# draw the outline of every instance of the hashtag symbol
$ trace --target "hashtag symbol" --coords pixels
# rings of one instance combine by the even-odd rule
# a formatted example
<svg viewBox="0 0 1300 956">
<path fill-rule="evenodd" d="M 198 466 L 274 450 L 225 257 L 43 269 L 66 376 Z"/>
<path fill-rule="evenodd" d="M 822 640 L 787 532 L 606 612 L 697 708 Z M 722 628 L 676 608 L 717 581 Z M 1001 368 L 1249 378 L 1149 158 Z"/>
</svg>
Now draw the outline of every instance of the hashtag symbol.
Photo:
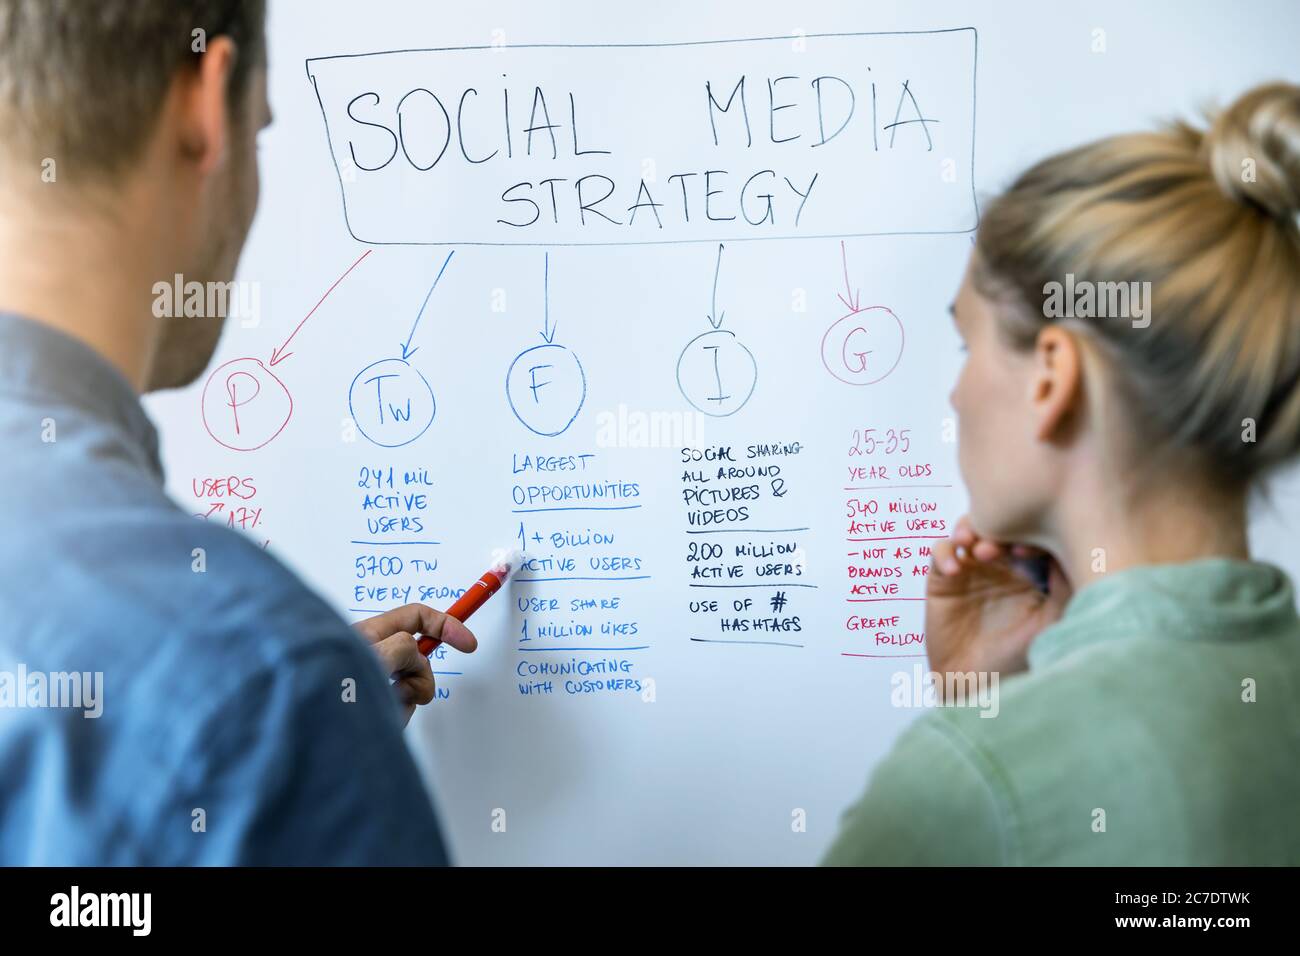
<svg viewBox="0 0 1300 956">
<path fill-rule="evenodd" d="M 778 611 L 782 610 L 787 602 L 784 592 L 777 591 L 772 597 L 770 601 L 772 611 Z"/>
</svg>

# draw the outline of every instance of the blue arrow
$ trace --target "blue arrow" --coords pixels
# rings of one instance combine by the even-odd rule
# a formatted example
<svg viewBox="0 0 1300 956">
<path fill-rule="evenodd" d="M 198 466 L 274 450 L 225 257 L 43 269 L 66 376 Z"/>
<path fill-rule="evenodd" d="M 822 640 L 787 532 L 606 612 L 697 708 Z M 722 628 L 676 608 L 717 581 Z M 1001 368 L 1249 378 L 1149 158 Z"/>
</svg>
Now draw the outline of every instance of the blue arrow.
<svg viewBox="0 0 1300 956">
<path fill-rule="evenodd" d="M 546 253 L 544 259 L 544 330 L 540 333 L 544 339 L 548 344 L 552 344 L 555 334 L 555 329 L 550 326 L 549 319 L 549 253 Z"/>
<path fill-rule="evenodd" d="M 410 349 L 410 344 L 427 305 L 442 275 L 454 254 L 454 249 L 448 255 L 424 300 L 406 341 L 401 347 L 401 358 L 407 361 L 418 349 Z"/>
<path fill-rule="evenodd" d="M 722 255 L 724 246 L 720 243 L 719 245 L 712 296 L 712 309 L 707 318 L 714 329 L 719 329 L 725 316 L 725 310 L 721 315 L 717 311 L 717 287 Z"/>
</svg>

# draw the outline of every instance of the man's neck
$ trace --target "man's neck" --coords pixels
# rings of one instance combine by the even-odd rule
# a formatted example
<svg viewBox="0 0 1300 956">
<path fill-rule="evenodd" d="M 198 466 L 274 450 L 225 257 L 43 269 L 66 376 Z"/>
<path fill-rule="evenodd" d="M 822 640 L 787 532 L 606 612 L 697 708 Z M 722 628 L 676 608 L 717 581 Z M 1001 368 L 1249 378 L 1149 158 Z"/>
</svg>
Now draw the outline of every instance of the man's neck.
<svg viewBox="0 0 1300 956">
<path fill-rule="evenodd" d="M 55 182 L 13 191 L 0 201 L 0 310 L 20 315 L 56 329 L 83 342 L 120 370 L 138 393 L 144 389 L 157 340 L 157 323 L 151 312 L 153 282 L 167 273 L 161 263 L 150 262 L 150 250 L 157 247 L 145 234 L 137 234 L 130 224 L 147 220 L 137 207 L 128 218 L 108 209 L 95 210 L 92 196 L 72 200 L 68 194 L 41 194 L 41 190 L 70 190 L 74 187 Z M 129 209 L 135 197 L 123 196 L 114 206 Z"/>
</svg>

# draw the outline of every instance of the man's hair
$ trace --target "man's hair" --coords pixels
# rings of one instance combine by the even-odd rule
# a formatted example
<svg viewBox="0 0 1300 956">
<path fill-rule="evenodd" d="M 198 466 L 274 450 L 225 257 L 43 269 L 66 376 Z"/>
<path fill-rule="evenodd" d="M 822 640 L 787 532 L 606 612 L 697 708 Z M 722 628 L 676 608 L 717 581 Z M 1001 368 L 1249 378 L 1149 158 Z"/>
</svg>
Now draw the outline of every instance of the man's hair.
<svg viewBox="0 0 1300 956">
<path fill-rule="evenodd" d="M 265 0 L 0 0 L 0 147 L 7 161 L 40 163 L 46 156 L 58 162 L 60 178 L 68 168 L 74 178 L 113 178 L 137 159 L 156 125 L 168 90 L 179 70 L 194 69 L 207 44 L 220 35 L 232 38 L 237 50 L 228 90 L 235 118 L 254 68 L 265 61 Z"/>
</svg>

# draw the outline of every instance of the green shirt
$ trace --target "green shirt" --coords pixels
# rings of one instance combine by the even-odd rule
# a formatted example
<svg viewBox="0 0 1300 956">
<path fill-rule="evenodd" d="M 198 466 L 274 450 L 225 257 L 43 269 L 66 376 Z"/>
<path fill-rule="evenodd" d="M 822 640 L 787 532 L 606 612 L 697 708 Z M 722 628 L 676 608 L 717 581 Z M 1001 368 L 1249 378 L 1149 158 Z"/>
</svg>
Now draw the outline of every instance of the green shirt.
<svg viewBox="0 0 1300 956">
<path fill-rule="evenodd" d="M 995 717 L 982 717 L 978 706 L 933 708 L 913 723 L 877 768 L 862 799 L 847 811 L 825 864 L 1010 864 L 1133 865 L 1300 864 L 1300 628 L 1291 581 L 1273 564 L 1212 557 L 1185 563 L 1130 568 L 1104 577 L 1073 595 L 1060 620 L 1043 631 L 1030 646 L 1028 671 L 999 681 Z"/>
</svg>

